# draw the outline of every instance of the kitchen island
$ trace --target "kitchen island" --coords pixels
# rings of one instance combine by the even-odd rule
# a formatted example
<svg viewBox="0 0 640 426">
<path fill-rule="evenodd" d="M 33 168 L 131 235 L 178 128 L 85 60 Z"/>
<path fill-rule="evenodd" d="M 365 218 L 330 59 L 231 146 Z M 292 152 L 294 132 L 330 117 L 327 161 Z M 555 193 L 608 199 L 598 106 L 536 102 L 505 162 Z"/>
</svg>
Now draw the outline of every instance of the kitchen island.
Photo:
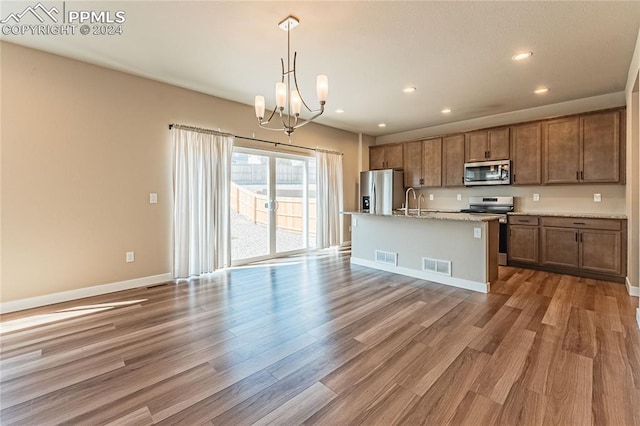
<svg viewBox="0 0 640 426">
<path fill-rule="evenodd" d="M 444 212 L 425 212 L 419 216 L 415 213 L 408 215 L 396 212 L 392 214 L 375 214 L 356 212 L 350 212 L 352 219 L 352 247 L 351 264 L 359 265 L 485 293 L 489 292 L 491 284 L 498 279 L 499 216 Z"/>
</svg>

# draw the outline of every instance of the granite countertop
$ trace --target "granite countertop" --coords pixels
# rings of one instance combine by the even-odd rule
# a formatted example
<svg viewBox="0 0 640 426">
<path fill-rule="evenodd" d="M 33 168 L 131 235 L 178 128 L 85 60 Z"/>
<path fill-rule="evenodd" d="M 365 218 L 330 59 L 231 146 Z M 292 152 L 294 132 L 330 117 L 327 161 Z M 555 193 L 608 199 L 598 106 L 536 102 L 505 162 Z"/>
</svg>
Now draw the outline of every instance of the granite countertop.
<svg viewBox="0 0 640 426">
<path fill-rule="evenodd" d="M 509 212 L 508 215 L 535 216 L 562 217 L 582 218 L 605 219 L 627 219 L 626 215 L 622 214 L 602 213 L 575 213 L 553 212 Z"/>
<path fill-rule="evenodd" d="M 486 222 L 494 220 L 498 220 L 502 217 L 500 215 L 484 214 L 474 214 L 454 212 L 428 211 L 423 211 L 420 216 L 416 214 L 405 215 L 405 213 L 396 211 L 391 214 L 374 214 L 363 212 L 356 212 L 353 211 L 349 212 L 344 212 L 345 214 L 374 216 L 383 217 L 391 217 L 398 218 L 424 220 L 444 220 L 455 221 L 478 222 Z"/>
</svg>

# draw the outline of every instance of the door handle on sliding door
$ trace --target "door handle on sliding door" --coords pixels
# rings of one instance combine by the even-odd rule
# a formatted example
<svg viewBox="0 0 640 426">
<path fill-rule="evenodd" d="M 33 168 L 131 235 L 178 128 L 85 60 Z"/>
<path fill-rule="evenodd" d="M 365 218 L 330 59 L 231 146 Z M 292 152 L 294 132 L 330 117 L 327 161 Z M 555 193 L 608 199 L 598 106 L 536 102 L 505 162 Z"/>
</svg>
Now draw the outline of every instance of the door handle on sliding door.
<svg viewBox="0 0 640 426">
<path fill-rule="evenodd" d="M 268 211 L 276 211 L 278 207 L 278 202 L 275 200 L 270 200 L 266 202 L 264 206 L 267 210 Z"/>
</svg>

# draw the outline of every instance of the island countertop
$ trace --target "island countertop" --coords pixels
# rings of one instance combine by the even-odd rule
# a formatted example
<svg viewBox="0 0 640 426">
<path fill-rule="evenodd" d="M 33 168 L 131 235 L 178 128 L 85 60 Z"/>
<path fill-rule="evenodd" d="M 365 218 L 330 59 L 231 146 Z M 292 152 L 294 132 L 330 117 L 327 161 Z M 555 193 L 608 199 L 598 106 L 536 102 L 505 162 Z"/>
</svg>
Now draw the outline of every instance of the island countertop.
<svg viewBox="0 0 640 426">
<path fill-rule="evenodd" d="M 344 212 L 345 214 L 358 215 L 362 215 L 378 217 L 386 217 L 423 220 L 442 220 L 453 221 L 476 222 L 487 222 L 500 219 L 501 215 L 483 214 L 476 214 L 453 212 L 430 211 L 422 212 L 420 216 L 415 213 L 407 215 L 403 212 L 394 212 L 391 214 L 381 214 L 353 211 L 348 212 Z"/>
</svg>

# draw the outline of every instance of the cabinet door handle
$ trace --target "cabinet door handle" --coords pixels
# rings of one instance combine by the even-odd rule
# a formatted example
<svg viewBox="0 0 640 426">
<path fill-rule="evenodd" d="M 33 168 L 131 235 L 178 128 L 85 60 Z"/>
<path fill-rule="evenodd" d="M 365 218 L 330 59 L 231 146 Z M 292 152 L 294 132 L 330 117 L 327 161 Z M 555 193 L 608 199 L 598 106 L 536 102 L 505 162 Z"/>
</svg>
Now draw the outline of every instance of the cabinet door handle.
<svg viewBox="0 0 640 426">
<path fill-rule="evenodd" d="M 575 236 L 575 241 L 578 242 L 578 234 L 576 231 Z"/>
<path fill-rule="evenodd" d="M 584 171 L 581 171 L 580 174 L 580 179 L 583 180 L 584 180 Z"/>
<path fill-rule="evenodd" d="M 586 223 L 584 222 L 573 222 L 574 225 L 586 225 Z"/>
<path fill-rule="evenodd" d="M 583 241 L 583 236 L 581 232 L 580 234 L 580 237 L 579 240 L 581 244 Z"/>
<path fill-rule="evenodd" d="M 579 172 L 578 170 L 576 173 L 576 180 L 580 181 L 579 180 L 579 175 L 580 177 Z"/>
<path fill-rule="evenodd" d="M 513 174 L 513 181 L 515 184 L 516 180 L 516 174 Z"/>
</svg>

